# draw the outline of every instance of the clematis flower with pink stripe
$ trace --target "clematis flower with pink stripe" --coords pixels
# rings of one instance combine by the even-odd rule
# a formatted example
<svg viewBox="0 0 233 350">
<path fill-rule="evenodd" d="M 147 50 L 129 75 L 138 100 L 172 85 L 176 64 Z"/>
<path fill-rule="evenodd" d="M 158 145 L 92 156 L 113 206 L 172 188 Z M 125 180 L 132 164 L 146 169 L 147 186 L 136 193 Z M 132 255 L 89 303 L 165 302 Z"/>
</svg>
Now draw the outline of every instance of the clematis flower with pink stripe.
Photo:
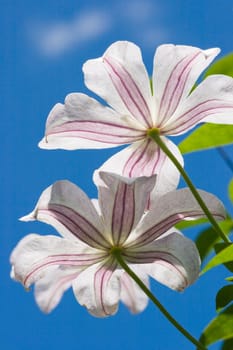
<svg viewBox="0 0 233 350">
<path fill-rule="evenodd" d="M 57 103 L 49 114 L 46 125 L 45 136 L 38 146 L 48 149 L 60 148 L 70 150 L 76 149 L 105 148 L 127 144 L 131 144 L 105 162 L 100 170 L 112 172 L 128 177 L 147 176 L 158 174 L 157 184 L 161 192 L 176 188 L 179 180 L 179 173 L 171 162 L 148 135 L 149 130 L 156 128 L 160 134 L 163 140 L 182 165 L 183 159 L 176 145 L 165 137 L 180 135 L 202 122 L 226 124 L 233 124 L 233 78 L 222 75 L 215 75 L 207 77 L 192 93 L 191 90 L 198 78 L 204 70 L 213 60 L 219 52 L 217 48 L 202 50 L 196 47 L 166 44 L 159 46 L 155 52 L 152 78 L 151 82 L 143 62 L 140 49 L 135 44 L 125 41 L 119 41 L 112 44 L 100 58 L 89 60 L 85 63 L 83 68 L 86 86 L 107 102 L 108 106 L 103 105 L 96 100 L 81 93 L 72 93 L 67 96 L 64 104 Z"/>
<path fill-rule="evenodd" d="M 116 313 L 120 299 L 133 313 L 142 311 L 147 306 L 147 298 L 132 279 L 122 269 L 115 254 L 116 251 L 147 286 L 150 276 L 172 289 L 180 291 L 184 289 L 196 280 L 199 273 L 200 259 L 194 243 L 189 239 L 185 237 L 173 227 L 178 221 L 196 219 L 205 216 L 188 188 L 170 192 L 160 197 L 158 201 L 154 200 L 151 210 L 145 212 L 148 199 L 155 184 L 155 176 L 130 179 L 109 173 L 100 172 L 100 177 L 105 186 L 99 186 L 99 200 L 91 201 L 82 190 L 68 181 L 58 181 L 43 192 L 35 208 L 32 213 L 21 219 L 25 221 L 36 220 L 52 225 L 62 236 L 30 234 L 21 240 L 13 251 L 11 257 L 12 270 L 11 277 L 20 282 L 27 288 L 35 283 L 35 298 L 40 308 L 45 312 L 49 312 L 59 303 L 63 294 L 68 288 L 72 287 L 76 298 L 79 303 L 87 308 L 90 313 L 99 317 L 104 317 Z M 212 214 L 218 219 L 224 219 L 225 211 L 220 201 L 211 194 L 200 191 Z"/>
</svg>

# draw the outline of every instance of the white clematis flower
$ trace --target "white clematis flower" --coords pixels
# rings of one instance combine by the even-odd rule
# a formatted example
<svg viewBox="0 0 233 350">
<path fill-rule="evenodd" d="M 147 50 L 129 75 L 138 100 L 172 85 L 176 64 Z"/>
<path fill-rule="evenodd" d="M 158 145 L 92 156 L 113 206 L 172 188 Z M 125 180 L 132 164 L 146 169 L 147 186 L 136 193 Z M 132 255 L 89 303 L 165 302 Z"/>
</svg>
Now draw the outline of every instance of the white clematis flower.
<svg viewBox="0 0 233 350">
<path fill-rule="evenodd" d="M 66 97 L 64 105 L 59 103 L 54 106 L 47 119 L 45 136 L 38 146 L 47 149 L 53 149 L 60 148 L 70 150 L 76 149 L 105 148 L 128 144 L 132 144 L 108 160 L 99 170 L 113 172 L 127 177 L 148 176 L 158 174 L 157 182 L 160 192 L 165 192 L 176 188 L 179 180 L 179 173 L 171 162 L 148 135 L 149 130 L 156 128 L 166 144 L 183 166 L 183 158 L 175 144 L 166 138 L 167 134 L 173 136 L 183 134 L 201 122 L 206 122 L 226 124 L 233 124 L 233 78 L 222 75 L 214 75 L 207 78 L 190 94 L 192 88 L 203 71 L 213 60 L 220 50 L 216 48 L 205 50 L 189 46 L 162 45 L 158 47 L 155 54 L 151 88 L 150 79 L 143 63 L 140 49 L 133 43 L 125 41 L 119 41 L 111 45 L 106 51 L 102 57 L 87 61 L 83 67 L 86 86 L 106 101 L 110 107 L 102 105 L 96 100 L 80 93 L 72 93 Z"/>
<path fill-rule="evenodd" d="M 100 172 L 101 179 L 105 185 L 99 187 L 98 211 L 93 203 L 80 188 L 67 181 L 58 181 L 43 192 L 33 212 L 21 219 L 25 221 L 37 220 L 50 224 L 55 227 L 62 237 L 50 235 L 46 236 L 31 234 L 22 239 L 13 251 L 11 257 L 12 270 L 11 277 L 19 281 L 28 289 L 34 282 L 35 286 L 35 298 L 40 308 L 45 312 L 50 312 L 59 302 L 65 290 L 72 286 L 73 290 L 78 302 L 86 307 L 91 314 L 102 317 L 114 314 L 117 310 L 120 299 L 134 313 L 142 311 L 147 306 L 147 298 L 132 279 L 124 272 L 118 262 L 115 254 L 116 250 L 124 260 L 146 285 L 150 276 L 172 289 L 180 291 L 194 282 L 197 278 L 199 273 L 200 259 L 195 245 L 190 239 L 186 238 L 173 227 L 179 221 L 199 218 L 205 216 L 188 188 L 170 192 L 160 197 L 158 201 L 154 200 L 150 211 L 145 212 L 148 199 L 155 184 L 155 176 L 132 179 L 109 173 Z M 200 190 L 201 195 L 212 213 L 218 219 L 223 219 L 226 213 L 220 201 L 212 195 Z"/>
</svg>

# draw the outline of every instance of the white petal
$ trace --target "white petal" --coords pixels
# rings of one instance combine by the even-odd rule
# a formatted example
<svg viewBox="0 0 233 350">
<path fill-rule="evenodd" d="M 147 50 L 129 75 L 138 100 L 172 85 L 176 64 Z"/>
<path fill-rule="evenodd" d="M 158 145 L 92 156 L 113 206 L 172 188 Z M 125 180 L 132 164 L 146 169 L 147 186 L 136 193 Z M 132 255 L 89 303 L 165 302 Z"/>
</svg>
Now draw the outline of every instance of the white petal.
<svg viewBox="0 0 233 350">
<path fill-rule="evenodd" d="M 130 263 L 139 264 L 145 264 L 145 271 L 156 280 L 172 289 L 180 291 L 182 290 L 194 282 L 199 277 L 200 259 L 198 251 L 194 243 L 189 239 L 185 237 L 173 229 L 153 242 L 139 249 L 132 250 L 131 254 L 127 249 L 126 258 Z"/>
<path fill-rule="evenodd" d="M 45 275 L 39 280 L 35 284 L 35 297 L 36 301 L 40 308 L 43 312 L 48 313 L 52 311 L 56 307 L 60 301 L 65 291 L 72 286 L 73 280 L 79 275 L 80 271 L 74 270 L 70 268 L 65 269 L 63 268 L 53 266 L 48 268 Z"/>
<path fill-rule="evenodd" d="M 98 180 L 98 172 L 103 171 L 116 173 L 124 176 L 131 177 L 150 176 L 157 172 L 163 162 L 165 157 L 162 154 L 155 143 L 149 139 L 147 139 L 142 141 L 136 142 L 133 145 L 129 146 L 116 154 L 106 161 L 98 170 L 94 176 L 95 183 L 99 184 L 102 182 Z"/>
<path fill-rule="evenodd" d="M 220 124 L 233 124 L 233 78 L 222 75 L 213 75 L 206 78 L 192 93 L 184 102 L 164 128 L 165 133 L 173 135 L 179 135 L 189 130 L 199 123 L 202 122 L 208 122 Z"/>
<path fill-rule="evenodd" d="M 120 279 L 121 285 L 121 300 L 130 310 L 133 314 L 139 313 L 143 311 L 146 307 L 148 304 L 148 298 L 144 292 L 142 290 L 126 272 L 125 272 L 121 275 Z M 149 288 L 149 279 L 147 273 L 145 273 L 143 265 L 131 265 L 130 267 L 147 287 Z"/>
<path fill-rule="evenodd" d="M 70 239 L 79 239 L 83 242 L 91 246 L 100 248 L 104 247 L 108 247 L 108 243 L 102 233 L 104 230 L 102 222 L 91 201 L 81 189 L 69 181 L 63 180 L 65 181 L 59 181 L 46 189 L 42 194 L 33 212 L 27 216 L 20 219 L 25 221 L 34 220 L 38 220 L 49 224 L 55 227 L 61 235 Z"/>
<path fill-rule="evenodd" d="M 36 282 L 40 279 L 45 276 L 48 270 L 52 266 L 66 266 L 72 268 L 72 273 L 76 271 L 77 272 L 84 268 L 100 261 L 104 258 L 104 254 L 92 248 L 85 248 L 76 241 L 69 240 L 54 236 L 42 236 L 35 234 L 30 234 L 23 238 L 18 244 L 12 252 L 10 260 L 13 267 L 12 277 L 16 280 L 19 281 L 27 288 L 32 284 Z"/>
<path fill-rule="evenodd" d="M 99 172 L 100 178 L 104 181 L 105 185 L 104 187 L 99 187 L 99 202 L 100 204 L 106 231 L 111 235 L 111 239 L 114 245 L 123 244 L 134 228 L 140 220 L 147 206 L 150 193 L 155 185 L 156 176 L 148 177 L 142 177 L 134 179 L 125 178 L 115 174 L 103 172 Z"/>
<path fill-rule="evenodd" d="M 91 199 L 92 203 L 96 210 L 100 217 L 101 215 L 102 217 L 102 214 L 98 199 L 94 198 L 95 199 Z"/>
<path fill-rule="evenodd" d="M 120 287 L 119 278 L 116 271 L 114 272 L 116 265 L 112 262 L 104 264 L 97 264 L 87 269 L 81 273 L 73 283 L 73 290 L 78 302 L 82 305 L 86 307 L 89 312 L 94 316 L 99 317 L 104 317 L 112 315 L 117 312 L 120 295 Z"/>
<path fill-rule="evenodd" d="M 155 239 L 167 231 L 177 223 L 183 220 L 191 220 L 204 217 L 206 216 L 189 189 L 187 188 L 169 192 L 156 200 L 150 208 L 150 210 L 136 228 L 133 235 L 129 236 L 128 242 L 131 245 L 138 246 L 142 246 L 153 241 Z M 226 215 L 225 208 L 219 199 L 215 196 L 204 191 L 198 190 L 199 194 L 214 217 L 219 220 L 223 220 Z"/>
<path fill-rule="evenodd" d="M 151 113 L 152 109 L 151 104 L 152 100 L 150 86 L 150 81 L 142 60 L 141 51 L 135 44 L 125 41 L 118 41 L 111 45 L 106 51 L 102 57 L 88 61 L 84 64 L 83 69 L 85 76 L 85 82 L 88 88 L 104 99 L 111 106 L 117 111 L 122 114 L 131 115 L 143 125 L 147 128 L 151 123 Z"/>
<path fill-rule="evenodd" d="M 156 185 L 153 191 L 156 196 L 161 195 L 172 190 L 176 189 L 179 182 L 180 176 L 179 172 L 170 160 L 158 147 L 154 141 L 150 140 L 136 142 L 136 143 L 122 150 L 110 158 L 94 173 L 94 181 L 97 186 L 104 185 L 99 176 L 99 172 L 102 171 L 115 173 L 127 177 L 131 177 L 150 176 L 157 173 Z M 164 137 L 163 140 L 183 167 L 183 158 L 179 150 L 174 143 Z"/>
<path fill-rule="evenodd" d="M 181 103 L 187 96 L 198 78 L 205 68 L 209 65 L 219 52 L 219 49 L 202 50 L 196 47 L 179 45 L 177 46 L 168 44 L 170 45 L 162 45 L 157 48 L 154 59 L 153 83 L 155 102 L 158 107 L 157 114 L 156 127 L 162 127 L 166 123 Z"/>
<path fill-rule="evenodd" d="M 153 201 L 160 196 L 163 195 L 168 192 L 172 191 L 176 189 L 179 183 L 180 179 L 180 174 L 179 172 L 171 160 L 166 156 L 164 162 L 162 163 L 157 175 L 156 185 L 153 190 L 151 196 L 151 205 L 153 205 Z M 162 136 L 162 140 L 183 167 L 184 163 L 183 157 L 179 149 L 173 142 L 168 139 Z"/>
<path fill-rule="evenodd" d="M 94 148 L 107 148 L 129 143 L 136 141 L 144 137 L 144 130 L 131 120 L 132 118 L 120 115 L 112 109 L 102 105 L 97 101 L 81 93 L 72 93 L 67 96 L 64 105 L 60 104 L 56 104 L 51 111 L 48 117 L 46 124 L 45 136 L 39 144 L 40 148 L 51 149 L 55 149 L 59 148 L 69 150 L 85 148 L 87 149 Z"/>
</svg>

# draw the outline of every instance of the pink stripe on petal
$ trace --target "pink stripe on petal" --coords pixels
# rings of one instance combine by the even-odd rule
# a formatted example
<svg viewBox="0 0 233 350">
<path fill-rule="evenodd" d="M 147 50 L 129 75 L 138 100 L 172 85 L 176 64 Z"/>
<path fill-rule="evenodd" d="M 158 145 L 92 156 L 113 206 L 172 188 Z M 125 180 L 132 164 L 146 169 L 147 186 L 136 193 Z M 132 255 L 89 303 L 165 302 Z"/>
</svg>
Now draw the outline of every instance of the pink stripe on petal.
<svg viewBox="0 0 233 350">
<path fill-rule="evenodd" d="M 187 277 L 184 274 L 182 270 L 183 270 L 183 264 L 179 259 L 172 254 L 167 252 L 157 251 L 144 251 L 142 252 L 137 252 L 130 254 L 125 255 L 125 257 L 129 263 L 136 264 L 149 264 L 153 263 L 162 265 L 169 269 L 172 269 L 181 276 L 182 280 L 185 282 L 185 286 L 188 286 L 189 284 Z M 182 267 L 182 269 L 179 268 L 179 266 Z"/>
<path fill-rule="evenodd" d="M 58 265 L 74 267 L 86 267 L 94 264 L 100 261 L 104 258 L 103 254 L 98 256 L 89 254 L 66 254 L 64 255 L 53 255 L 49 256 L 46 258 L 41 260 L 40 263 L 35 264 L 32 266 L 32 270 L 26 275 L 23 281 L 23 283 L 26 288 L 30 286 L 34 281 L 37 275 L 44 269 L 45 269 L 50 266 L 54 265 Z"/>
<path fill-rule="evenodd" d="M 134 223 L 135 215 L 135 208 L 134 189 L 134 185 L 129 185 L 124 182 L 119 183 L 115 198 L 115 200 L 112 215 L 112 233 L 113 241 L 116 245 L 121 244 L 126 240 L 130 233 Z"/>
<path fill-rule="evenodd" d="M 150 127 L 152 122 L 151 120 L 150 111 L 146 102 L 141 92 L 136 83 L 131 76 L 127 70 L 121 65 L 119 61 L 110 56 L 106 55 L 103 59 L 107 70 L 112 81 L 117 91 L 125 105 L 131 114 L 140 122 L 145 126 Z"/>
<path fill-rule="evenodd" d="M 100 142 L 119 145 L 134 142 L 141 139 L 145 136 L 145 131 L 138 130 L 127 126 L 104 122 L 89 121 L 81 121 L 67 122 L 63 124 L 49 129 L 46 134 L 46 138 L 53 135 L 69 137 L 87 139 Z"/>
<path fill-rule="evenodd" d="M 124 166 L 123 171 L 123 175 L 131 177 L 146 176 L 150 176 L 159 172 L 164 161 L 166 157 L 164 153 L 158 148 L 154 141 L 148 139 L 142 144 L 140 144 L 130 156 Z"/>
<path fill-rule="evenodd" d="M 94 285 L 95 293 L 97 308 L 101 308 L 104 314 L 107 316 L 111 314 L 107 309 L 105 298 L 106 291 L 108 287 L 108 283 L 117 265 L 118 264 L 113 261 L 107 265 L 101 266 L 96 272 L 94 276 Z"/>
<path fill-rule="evenodd" d="M 91 247 L 103 249 L 104 248 L 108 248 L 109 244 L 100 232 L 93 226 L 91 222 L 87 221 L 85 217 L 82 216 L 77 212 L 70 208 L 66 207 L 63 205 L 53 204 L 49 204 L 47 208 L 42 208 L 38 209 L 38 213 L 40 216 L 40 213 L 54 219 L 64 226 L 68 230 L 75 236 L 85 243 L 91 246 Z"/>
<path fill-rule="evenodd" d="M 163 133 L 170 134 L 174 135 L 182 133 L 188 130 L 193 127 L 200 122 L 205 118 L 212 115 L 220 113 L 229 113 L 229 111 L 233 110 L 233 104 L 229 102 L 225 101 L 221 101 L 215 99 L 211 100 L 207 100 L 191 108 L 184 113 L 179 116 L 175 121 L 167 125 L 162 131 Z"/>
<path fill-rule="evenodd" d="M 169 118 L 173 114 L 177 107 L 181 99 L 188 77 L 193 67 L 194 61 L 200 54 L 200 51 L 186 57 L 185 57 L 179 62 L 177 64 L 172 71 L 166 84 L 161 100 L 158 115 L 159 115 L 160 125 L 157 127 L 162 127 L 163 122 Z"/>
<path fill-rule="evenodd" d="M 131 247 L 136 247 L 143 246 L 153 241 L 166 232 L 171 228 L 177 223 L 185 219 L 190 218 L 194 218 L 192 219 L 203 217 L 205 216 L 200 209 L 200 211 L 187 212 L 179 213 L 174 214 L 157 223 L 157 224 L 141 234 L 136 240 L 129 245 Z M 214 217 L 219 217 L 219 219 L 225 219 L 218 214 L 220 213 L 215 213 L 211 211 L 212 215 L 216 216 Z"/>
<path fill-rule="evenodd" d="M 130 156 L 124 166 L 123 171 L 123 175 L 126 176 L 133 177 L 135 176 L 136 178 L 136 174 L 141 174 L 141 169 L 139 165 L 139 162 L 142 158 L 144 153 L 145 154 L 146 153 L 149 143 L 149 139 L 142 145 L 140 144 L 138 148 L 135 149 L 135 150 Z"/>
<path fill-rule="evenodd" d="M 124 255 L 130 263 L 134 264 L 141 263 L 151 263 L 155 261 L 156 260 L 163 260 L 171 263 L 171 259 L 174 263 L 175 262 L 180 265 L 182 265 L 181 261 L 176 257 L 172 254 L 168 252 L 164 252 L 160 250 L 156 251 L 157 250 L 145 250 L 143 251 L 135 251 L 133 252 L 127 251 Z"/>
</svg>

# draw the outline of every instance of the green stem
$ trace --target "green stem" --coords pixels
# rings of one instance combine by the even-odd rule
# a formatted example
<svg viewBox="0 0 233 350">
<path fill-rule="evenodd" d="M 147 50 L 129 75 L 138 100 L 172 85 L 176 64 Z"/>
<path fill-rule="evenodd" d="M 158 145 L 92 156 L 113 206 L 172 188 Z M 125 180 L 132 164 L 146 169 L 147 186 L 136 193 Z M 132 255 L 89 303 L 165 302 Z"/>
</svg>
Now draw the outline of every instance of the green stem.
<svg viewBox="0 0 233 350">
<path fill-rule="evenodd" d="M 202 199 L 189 177 L 182 166 L 173 154 L 162 140 L 157 129 L 152 129 L 147 132 L 149 137 L 153 139 L 157 144 L 170 159 L 183 177 L 186 183 L 190 189 L 193 195 L 199 204 L 209 221 L 212 225 L 215 230 L 219 235 L 222 239 L 223 241 L 228 243 L 231 242 L 230 240 L 224 233 L 219 226 L 217 222 Z"/>
<path fill-rule="evenodd" d="M 197 347 L 197 349 L 203 350 L 207 350 L 207 348 L 201 343 L 197 340 L 185 329 L 175 320 L 165 308 L 157 299 L 147 287 L 141 280 L 129 267 L 125 262 L 121 255 L 121 252 L 116 250 L 113 254 L 119 264 L 138 285 L 148 297 L 158 308 L 162 313 L 173 325 L 176 329 L 180 332 L 191 342 Z"/>
</svg>

